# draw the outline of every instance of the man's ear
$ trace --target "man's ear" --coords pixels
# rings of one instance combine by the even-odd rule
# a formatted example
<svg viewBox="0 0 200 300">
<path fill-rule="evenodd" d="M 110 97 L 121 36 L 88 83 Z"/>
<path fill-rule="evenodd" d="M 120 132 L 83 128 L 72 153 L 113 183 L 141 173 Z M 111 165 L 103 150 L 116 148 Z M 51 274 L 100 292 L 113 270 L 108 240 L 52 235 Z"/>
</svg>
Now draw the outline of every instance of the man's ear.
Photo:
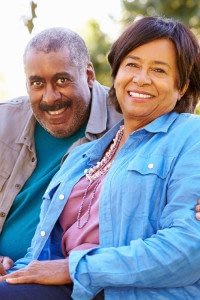
<svg viewBox="0 0 200 300">
<path fill-rule="evenodd" d="M 87 66 L 86 73 L 87 71 L 87 77 L 88 85 L 91 89 L 93 86 L 93 85 L 95 78 L 95 73 L 94 68 L 92 62 L 89 62 Z"/>
</svg>

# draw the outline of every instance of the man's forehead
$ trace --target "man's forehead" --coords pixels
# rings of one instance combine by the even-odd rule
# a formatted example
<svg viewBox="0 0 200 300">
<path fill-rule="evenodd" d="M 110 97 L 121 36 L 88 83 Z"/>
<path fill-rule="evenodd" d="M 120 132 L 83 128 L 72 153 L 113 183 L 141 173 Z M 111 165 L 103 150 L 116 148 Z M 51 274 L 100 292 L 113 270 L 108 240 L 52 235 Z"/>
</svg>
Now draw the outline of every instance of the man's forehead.
<svg viewBox="0 0 200 300">
<path fill-rule="evenodd" d="M 52 53 L 60 55 L 58 54 L 64 54 L 69 55 L 70 53 L 70 49 L 66 46 L 64 47 L 63 47 L 56 49 L 52 49 L 38 48 L 32 47 L 27 50 L 26 54 L 29 55 L 34 55 L 42 53 L 44 54 L 48 54 Z"/>
<path fill-rule="evenodd" d="M 25 68 L 39 68 L 37 67 L 44 68 L 49 68 L 47 69 L 53 68 L 66 70 L 67 67 L 75 68 L 79 67 L 76 63 L 76 62 L 68 53 L 59 51 L 59 52 L 52 51 L 48 53 L 46 53 L 41 51 L 37 51 L 28 54 L 24 63 Z"/>
</svg>

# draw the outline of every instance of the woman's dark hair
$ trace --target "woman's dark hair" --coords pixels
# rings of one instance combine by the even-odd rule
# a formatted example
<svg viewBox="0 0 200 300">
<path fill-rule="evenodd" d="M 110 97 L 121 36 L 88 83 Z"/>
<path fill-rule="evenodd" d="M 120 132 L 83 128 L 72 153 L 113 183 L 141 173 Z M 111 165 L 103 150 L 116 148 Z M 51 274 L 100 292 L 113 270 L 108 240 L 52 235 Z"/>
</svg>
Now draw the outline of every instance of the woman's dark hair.
<svg viewBox="0 0 200 300">
<path fill-rule="evenodd" d="M 200 49 L 198 41 L 194 34 L 185 25 L 178 21 L 159 17 L 145 17 L 132 23 L 121 35 L 114 43 L 111 48 L 108 58 L 112 71 L 112 77 L 114 81 L 121 63 L 125 56 L 134 49 L 142 45 L 157 39 L 163 38 L 170 39 L 174 44 L 176 51 L 176 61 L 178 69 L 179 78 L 178 79 L 178 89 L 182 90 L 189 81 L 188 89 L 182 97 L 180 101 L 177 101 L 174 111 L 181 113 L 184 112 L 193 112 L 197 104 L 200 94 Z M 114 86 L 112 86 L 109 93 L 110 100 L 115 106 L 118 112 L 122 112 L 118 103 Z"/>
</svg>

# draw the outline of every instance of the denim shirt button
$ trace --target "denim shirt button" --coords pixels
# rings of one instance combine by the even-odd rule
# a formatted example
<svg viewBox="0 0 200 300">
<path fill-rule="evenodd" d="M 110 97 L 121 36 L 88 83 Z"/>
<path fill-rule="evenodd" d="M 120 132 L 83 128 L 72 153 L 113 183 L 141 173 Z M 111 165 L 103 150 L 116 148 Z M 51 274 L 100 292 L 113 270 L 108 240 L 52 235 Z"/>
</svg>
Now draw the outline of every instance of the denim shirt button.
<svg viewBox="0 0 200 300">
<path fill-rule="evenodd" d="M 65 198 L 64 194 L 60 194 L 59 197 L 60 200 L 63 200 Z"/>
<path fill-rule="evenodd" d="M 149 163 L 148 166 L 149 169 L 153 169 L 154 165 L 153 163 Z"/>
<path fill-rule="evenodd" d="M 40 233 L 40 234 L 43 238 L 46 234 L 46 232 L 42 230 Z"/>
</svg>

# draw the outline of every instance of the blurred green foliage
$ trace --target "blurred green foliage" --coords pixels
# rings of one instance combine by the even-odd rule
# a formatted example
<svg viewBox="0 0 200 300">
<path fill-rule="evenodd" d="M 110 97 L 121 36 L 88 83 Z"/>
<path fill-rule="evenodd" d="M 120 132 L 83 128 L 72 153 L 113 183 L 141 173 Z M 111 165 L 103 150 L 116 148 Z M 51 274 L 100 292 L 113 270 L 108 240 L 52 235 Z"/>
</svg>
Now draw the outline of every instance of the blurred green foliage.
<svg viewBox="0 0 200 300">
<path fill-rule="evenodd" d="M 174 18 L 179 20 L 183 22 L 197 33 L 200 33 L 200 1 L 198 0 L 139 0 L 122 0 L 122 8 L 123 6 L 122 15 L 122 19 L 124 24 L 126 24 L 133 20 L 137 17 L 142 15 L 143 16 L 153 16 L 160 15 L 165 17 Z"/>
<path fill-rule="evenodd" d="M 200 104 L 198 104 L 195 110 L 195 114 L 196 114 L 200 115 Z"/>
<path fill-rule="evenodd" d="M 83 34 L 83 37 L 89 50 L 89 51 L 94 68 L 96 72 L 96 76 L 98 81 L 99 81 L 103 84 L 109 86 L 111 85 L 110 68 L 110 67 L 107 60 L 107 55 L 109 51 L 111 44 L 111 42 L 107 34 L 103 33 L 100 28 L 100 25 L 94 20 L 89 20 L 86 26 L 85 30 Z"/>
</svg>

